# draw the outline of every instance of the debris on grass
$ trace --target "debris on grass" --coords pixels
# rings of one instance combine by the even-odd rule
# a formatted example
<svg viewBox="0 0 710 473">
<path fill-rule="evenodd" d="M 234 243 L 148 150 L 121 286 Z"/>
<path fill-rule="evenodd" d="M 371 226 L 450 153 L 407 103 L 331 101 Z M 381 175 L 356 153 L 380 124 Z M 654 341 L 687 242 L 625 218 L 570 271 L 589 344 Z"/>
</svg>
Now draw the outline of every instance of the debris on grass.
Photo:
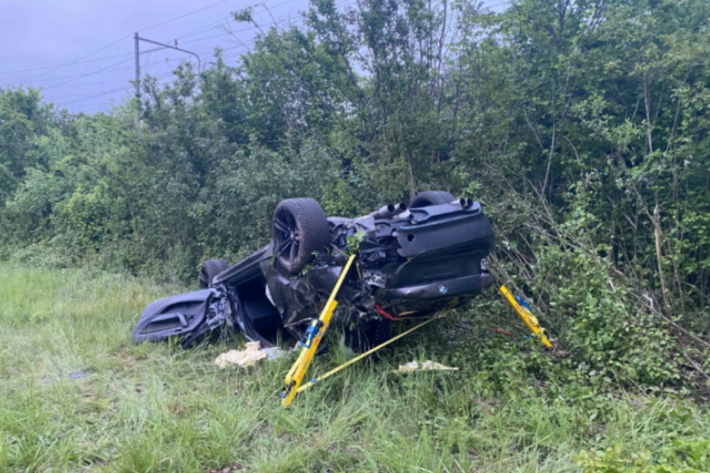
<svg viewBox="0 0 710 473">
<path fill-rule="evenodd" d="M 222 369 L 223 369 L 230 364 L 244 367 L 252 365 L 261 360 L 269 357 L 269 352 L 261 349 L 259 341 L 255 342 L 250 342 L 246 343 L 246 349 L 241 351 L 237 350 L 231 350 L 218 356 L 215 360 L 215 363 Z"/>
<path fill-rule="evenodd" d="M 406 373 L 417 371 L 431 371 L 435 370 L 444 371 L 458 371 L 459 368 L 455 367 L 451 367 L 435 362 L 428 360 L 420 364 L 416 360 L 399 366 L 400 367 L 395 372 Z"/>
<path fill-rule="evenodd" d="M 231 473 L 243 471 L 245 470 L 245 467 L 239 464 L 236 465 L 230 466 L 229 466 L 219 469 L 213 469 L 209 470 L 209 473 Z"/>
</svg>

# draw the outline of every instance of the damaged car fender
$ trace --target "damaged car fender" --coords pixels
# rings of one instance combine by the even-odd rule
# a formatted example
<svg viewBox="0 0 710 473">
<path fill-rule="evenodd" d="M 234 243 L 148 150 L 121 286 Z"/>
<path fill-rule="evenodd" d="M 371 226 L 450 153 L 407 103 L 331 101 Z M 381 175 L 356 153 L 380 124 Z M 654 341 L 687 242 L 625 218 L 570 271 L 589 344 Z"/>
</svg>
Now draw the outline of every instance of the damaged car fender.
<svg viewBox="0 0 710 473">
<path fill-rule="evenodd" d="M 228 315 L 231 311 L 231 304 L 228 296 L 218 289 L 210 288 L 191 292 L 158 300 L 148 305 L 144 310 L 134 330 L 132 338 L 133 342 L 138 343 L 145 341 L 159 341 L 175 337 L 182 339 L 183 346 L 188 346 L 203 334 L 219 328 L 228 322 Z"/>
</svg>

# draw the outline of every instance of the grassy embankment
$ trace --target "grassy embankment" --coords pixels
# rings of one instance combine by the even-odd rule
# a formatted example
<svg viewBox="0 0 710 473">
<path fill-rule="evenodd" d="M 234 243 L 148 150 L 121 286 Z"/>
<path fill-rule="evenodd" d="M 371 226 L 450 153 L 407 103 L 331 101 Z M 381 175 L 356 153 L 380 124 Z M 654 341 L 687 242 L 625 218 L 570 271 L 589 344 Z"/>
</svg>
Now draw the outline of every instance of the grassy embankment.
<svg viewBox="0 0 710 473">
<path fill-rule="evenodd" d="M 592 399 L 571 400 L 546 396 L 544 390 L 517 388 L 517 395 L 484 390 L 480 375 L 495 366 L 471 366 L 465 355 L 475 349 L 476 339 L 443 349 L 425 344 L 423 335 L 403 343 L 377 363 L 361 363 L 302 396 L 289 411 L 279 408 L 277 392 L 291 358 L 269 362 L 253 368 L 219 370 L 212 362 L 217 354 L 243 341 L 186 351 L 166 344 L 130 345 L 130 333 L 141 309 L 155 298 L 179 290 L 121 276 L 88 271 L 32 269 L 0 265 L 0 471 L 202 472 L 231 466 L 237 471 L 542 471 L 546 472 L 579 471 L 580 451 L 613 449 L 606 455 L 586 460 L 587 471 L 702 471 L 707 461 L 710 422 L 690 401 L 628 394 L 600 394 Z M 396 364 L 415 358 L 455 363 L 462 368 L 458 373 L 427 373 L 404 377 L 390 372 Z M 317 360 L 321 369 L 343 358 L 341 350 Z M 679 470 L 653 469 L 665 461 L 681 466 Z M 85 377 L 72 379 L 77 372 L 87 373 Z"/>
</svg>

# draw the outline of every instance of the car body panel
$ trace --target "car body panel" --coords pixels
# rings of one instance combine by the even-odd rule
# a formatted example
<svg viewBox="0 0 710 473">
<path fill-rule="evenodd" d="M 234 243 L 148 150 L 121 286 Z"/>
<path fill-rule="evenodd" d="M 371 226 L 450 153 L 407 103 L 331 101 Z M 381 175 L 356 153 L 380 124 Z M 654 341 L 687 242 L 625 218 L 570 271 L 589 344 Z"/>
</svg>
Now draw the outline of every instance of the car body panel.
<svg viewBox="0 0 710 473">
<path fill-rule="evenodd" d="M 172 337 L 188 336 L 204 323 L 207 316 L 209 303 L 218 293 L 213 289 L 205 289 L 160 299 L 150 304 L 145 308 L 133 333 L 133 342 L 152 341 L 157 341 Z"/>
<path fill-rule="evenodd" d="M 213 286 L 223 283 L 228 283 L 232 281 L 248 280 L 258 276 L 259 265 L 262 261 L 270 259 L 273 253 L 271 243 L 262 247 L 238 263 L 230 267 L 216 276 L 212 282 Z"/>
</svg>

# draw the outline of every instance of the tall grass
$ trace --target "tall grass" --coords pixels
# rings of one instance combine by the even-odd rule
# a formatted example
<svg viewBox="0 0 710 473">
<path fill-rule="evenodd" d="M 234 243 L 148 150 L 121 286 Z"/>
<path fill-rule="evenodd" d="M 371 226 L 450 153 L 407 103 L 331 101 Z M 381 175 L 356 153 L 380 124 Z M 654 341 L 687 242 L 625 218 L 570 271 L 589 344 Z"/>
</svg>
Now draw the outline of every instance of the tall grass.
<svg viewBox="0 0 710 473">
<path fill-rule="evenodd" d="M 326 471 L 547 472 L 586 471 L 647 471 L 614 469 L 612 462 L 628 463 L 639 452 L 647 452 L 648 464 L 658 463 L 657 452 L 677 441 L 703 441 L 709 437 L 710 423 L 701 409 L 688 401 L 672 397 L 590 392 L 578 400 L 547 395 L 544 388 L 522 389 L 510 378 L 509 393 L 492 390 L 481 384 L 482 375 L 501 368 L 475 362 L 476 333 L 465 335 L 458 345 L 446 345 L 442 324 L 384 354 L 380 361 L 361 363 L 303 394 L 288 411 L 281 408 L 276 394 L 292 358 L 286 357 L 246 369 L 219 369 L 212 363 L 218 353 L 242 344 L 242 338 L 185 351 L 173 344 L 131 345 L 130 334 L 141 309 L 154 299 L 180 290 L 133 278 L 85 270 L 52 270 L 0 265 L 0 471 L 200 472 L 230 467 L 235 471 Z M 391 372 L 398 363 L 416 358 L 458 363 L 459 373 L 422 373 L 404 376 Z M 316 361 L 316 370 L 333 366 L 345 356 L 342 351 L 333 350 Z M 514 378 L 516 373 L 501 372 L 498 376 Z"/>
</svg>

